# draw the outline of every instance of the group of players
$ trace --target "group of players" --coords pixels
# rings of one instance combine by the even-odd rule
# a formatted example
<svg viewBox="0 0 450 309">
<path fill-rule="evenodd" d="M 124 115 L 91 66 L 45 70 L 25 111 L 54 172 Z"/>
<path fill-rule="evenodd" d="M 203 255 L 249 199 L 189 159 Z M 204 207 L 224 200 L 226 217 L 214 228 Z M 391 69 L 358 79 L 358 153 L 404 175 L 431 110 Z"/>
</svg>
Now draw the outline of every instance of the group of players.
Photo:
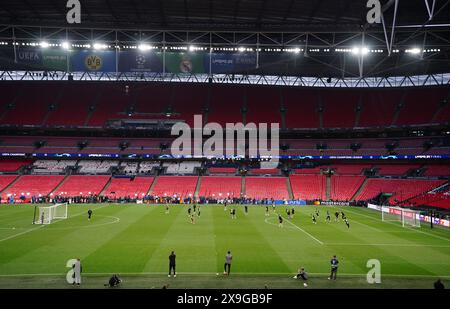
<svg viewBox="0 0 450 309">
<path fill-rule="evenodd" d="M 195 224 L 195 217 L 200 218 L 200 207 L 195 202 L 192 206 L 192 208 L 190 204 L 187 211 L 189 219 L 192 224 Z M 348 219 L 342 210 L 341 212 L 336 211 L 334 215 L 335 215 L 335 222 L 339 222 L 339 215 L 349 229 L 350 225 Z M 313 224 L 317 224 L 317 220 L 320 215 L 320 211 L 316 208 L 314 212 L 311 215 L 312 220 Z M 292 208 L 286 208 L 286 214 L 289 219 L 293 219 L 295 214 L 295 210 L 293 206 Z M 231 219 L 236 219 L 236 208 L 230 208 L 230 215 Z M 283 227 L 284 217 L 278 214 L 279 227 Z M 327 223 L 331 222 L 331 215 L 328 209 L 326 212 L 326 221 Z M 266 205 L 265 210 L 265 215 L 270 216 L 270 209 L 269 205 Z M 244 204 L 244 214 L 248 216 L 248 206 Z M 228 204 L 226 201 L 224 204 L 224 211 L 227 211 Z M 166 214 L 169 214 L 169 204 L 166 204 Z M 272 204 L 272 208 L 274 213 L 276 213 L 276 208 L 275 204 Z"/>
</svg>

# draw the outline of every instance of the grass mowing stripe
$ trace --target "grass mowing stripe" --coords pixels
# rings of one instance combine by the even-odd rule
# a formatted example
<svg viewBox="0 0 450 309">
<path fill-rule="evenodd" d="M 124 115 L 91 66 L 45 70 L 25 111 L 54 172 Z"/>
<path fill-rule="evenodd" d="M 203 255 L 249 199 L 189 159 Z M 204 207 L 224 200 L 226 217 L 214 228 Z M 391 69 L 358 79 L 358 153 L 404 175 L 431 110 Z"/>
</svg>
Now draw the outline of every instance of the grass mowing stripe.
<svg viewBox="0 0 450 309">
<path fill-rule="evenodd" d="M 45 227 L 47 225 L 41 225 L 35 228 L 30 229 L 23 232 L 18 233 L 2 239 L 0 239 L 0 242 L 2 242 L 28 233 L 41 228 Z M 72 216 L 70 218 L 76 217 L 86 212 L 82 212 Z M 97 209 L 101 209 L 99 208 L 107 207 L 105 206 L 107 205 L 96 208 Z M 54 223 L 61 221 L 59 220 Z"/>
<path fill-rule="evenodd" d="M 450 239 L 445 238 L 437 235 L 432 234 L 416 229 L 405 226 L 406 227 L 401 227 L 401 228 L 405 228 L 410 230 L 413 231 L 427 235 L 433 237 L 450 242 Z M 377 219 L 371 216 L 359 213 L 353 211 L 347 210 L 348 211 L 355 214 L 359 215 L 364 216 L 373 220 L 377 220 Z M 383 222 L 391 224 L 400 228 L 400 226 L 392 222 L 386 221 Z M 382 222 L 384 221 L 379 220 Z"/>
<path fill-rule="evenodd" d="M 293 274 L 289 272 L 281 273 L 283 272 L 272 272 L 274 273 L 267 272 L 265 273 L 261 272 L 257 273 L 245 272 L 233 272 L 231 276 L 247 276 L 251 277 L 268 276 L 285 276 L 289 277 Z M 394 277 L 417 278 L 450 278 L 450 275 L 427 275 L 417 274 L 413 275 L 403 274 L 402 275 L 396 274 L 382 274 L 382 277 Z M 33 274 L 11 274 L 1 275 L 0 273 L 0 278 L 17 277 L 47 276 L 50 277 L 63 276 L 65 277 L 66 273 L 35 273 Z M 151 275 L 158 276 L 163 276 L 167 275 L 167 272 L 122 272 L 118 274 L 121 276 L 147 276 Z M 216 277 L 218 273 L 210 272 L 177 272 L 177 275 L 211 276 Z M 368 273 L 339 273 L 339 277 L 366 277 Z M 112 273 L 104 272 L 95 272 L 85 273 L 83 272 L 82 276 L 110 276 Z M 321 276 L 329 276 L 329 272 L 325 273 L 309 272 L 308 275 Z"/>
<path fill-rule="evenodd" d="M 297 226 L 297 225 L 286 219 L 284 219 L 284 221 L 289 223 L 293 226 L 307 235 L 320 244 L 323 245 L 324 243 L 316 238 L 317 237 L 312 236 L 312 235 L 301 228 Z"/>
</svg>

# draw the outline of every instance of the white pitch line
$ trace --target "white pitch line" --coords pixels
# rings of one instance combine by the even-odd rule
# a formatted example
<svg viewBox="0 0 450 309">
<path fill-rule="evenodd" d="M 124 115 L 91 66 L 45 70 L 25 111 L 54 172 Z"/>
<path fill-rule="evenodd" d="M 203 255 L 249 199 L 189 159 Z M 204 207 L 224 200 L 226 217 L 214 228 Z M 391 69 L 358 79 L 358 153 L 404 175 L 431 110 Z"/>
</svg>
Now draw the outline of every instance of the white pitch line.
<svg viewBox="0 0 450 309">
<path fill-rule="evenodd" d="M 39 225 L 38 227 L 29 229 L 29 230 L 24 231 L 20 233 L 15 234 L 2 239 L 0 239 L 0 242 L 2 242 L 25 234 L 36 230 L 42 228 L 46 226 L 47 225 Z M 80 213 L 79 213 L 70 217 L 71 218 L 79 216 L 85 213 L 86 212 L 82 212 Z M 107 206 L 108 205 L 104 205 L 97 208 L 95 209 L 99 209 Z"/>
<path fill-rule="evenodd" d="M 0 238 L 0 242 L 1 242 L 17 237 L 33 231 L 43 227 L 46 225 L 41 225 L 35 228 L 30 229 L 20 233 L 15 234 L 5 238 L 1 239 Z"/>
<path fill-rule="evenodd" d="M 420 233 L 443 240 L 450 242 L 450 239 L 445 238 L 437 235 L 431 234 L 429 233 L 405 226 L 404 228 Z M 346 211 L 348 211 L 354 214 L 360 215 L 371 219 L 374 220 L 378 221 L 378 219 L 374 218 L 374 217 L 359 213 L 351 211 L 347 209 Z M 392 222 L 386 221 L 384 222 L 392 224 L 395 226 L 399 227 L 399 226 Z"/>
<path fill-rule="evenodd" d="M 383 277 L 387 277 L 422 278 L 450 278 L 450 275 L 424 275 L 416 274 L 418 275 L 410 274 L 382 274 Z M 65 276 L 67 273 L 38 273 L 34 274 L 0 274 L 0 278 L 3 277 L 20 277 L 43 276 Z M 248 276 L 290 276 L 296 272 L 288 273 L 253 273 L 239 272 L 237 273 L 233 273 L 233 275 Z M 115 272 L 122 276 L 133 276 L 156 275 L 162 275 L 166 276 L 168 272 L 142 272 L 138 273 L 128 272 Z M 218 274 L 213 272 L 177 272 L 178 275 L 188 275 L 210 276 L 215 276 Z M 341 273 L 340 272 L 340 276 L 353 277 L 366 277 L 368 274 Z M 88 276 L 110 276 L 112 273 L 83 273 L 83 275 Z M 329 276 L 329 273 L 309 273 L 310 275 L 323 276 Z M 220 271 L 218 275 L 222 275 Z"/>
<path fill-rule="evenodd" d="M 298 229 L 309 236 L 320 244 L 322 245 L 324 244 L 323 242 L 319 240 L 315 237 L 301 228 L 296 225 L 290 221 L 285 219 L 285 221 L 289 222 L 292 225 L 296 228 Z"/>
<path fill-rule="evenodd" d="M 325 245 L 347 246 L 389 246 L 408 247 L 427 247 L 446 248 L 450 248 L 450 246 L 435 245 L 419 244 L 374 244 L 366 243 L 368 244 L 362 243 L 326 243 Z"/>
</svg>

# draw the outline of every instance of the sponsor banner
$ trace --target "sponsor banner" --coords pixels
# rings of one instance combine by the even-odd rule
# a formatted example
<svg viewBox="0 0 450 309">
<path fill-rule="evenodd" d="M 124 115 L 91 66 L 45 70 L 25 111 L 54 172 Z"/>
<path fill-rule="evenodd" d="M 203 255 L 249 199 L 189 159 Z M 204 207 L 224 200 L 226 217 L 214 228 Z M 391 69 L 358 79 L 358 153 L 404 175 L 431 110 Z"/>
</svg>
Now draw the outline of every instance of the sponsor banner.
<svg viewBox="0 0 450 309">
<path fill-rule="evenodd" d="M 306 201 L 304 200 L 290 200 L 286 203 L 289 205 L 306 205 Z"/>
<path fill-rule="evenodd" d="M 198 53 L 176 52 L 166 52 L 165 57 L 165 65 L 167 73 L 197 73 L 208 73 L 209 71 L 209 55 L 204 53 Z M 207 58 L 208 59 L 207 63 L 203 60 Z M 162 53 L 159 53 L 162 60 Z"/>
<path fill-rule="evenodd" d="M 351 204 L 348 202 L 330 201 L 323 201 L 322 200 L 321 205 L 336 206 L 348 206 Z"/>
<path fill-rule="evenodd" d="M 382 207 L 374 204 L 370 204 L 370 202 L 367 207 L 370 209 L 373 209 L 381 212 L 382 211 Z"/>
<path fill-rule="evenodd" d="M 157 55 L 160 53 L 145 52 L 135 51 L 124 51 L 119 53 L 119 72 L 152 72 L 159 73 L 163 72 L 163 64 L 161 55 Z"/>
<path fill-rule="evenodd" d="M 216 74 L 235 73 L 244 73 L 248 71 L 252 70 L 256 68 L 256 53 L 215 53 L 211 55 L 211 72 Z M 209 64 L 209 53 L 205 59 Z"/>
<path fill-rule="evenodd" d="M 116 72 L 116 53 L 113 51 L 77 51 L 73 52 L 70 58 L 70 67 L 72 72 Z"/>
</svg>

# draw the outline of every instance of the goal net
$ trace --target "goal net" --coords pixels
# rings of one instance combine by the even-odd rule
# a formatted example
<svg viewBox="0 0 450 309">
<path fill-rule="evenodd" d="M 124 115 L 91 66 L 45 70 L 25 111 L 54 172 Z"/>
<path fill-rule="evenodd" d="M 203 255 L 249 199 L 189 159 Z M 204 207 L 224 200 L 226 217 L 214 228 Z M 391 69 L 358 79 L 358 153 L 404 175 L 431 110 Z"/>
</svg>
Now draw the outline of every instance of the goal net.
<svg viewBox="0 0 450 309">
<path fill-rule="evenodd" d="M 67 202 L 62 204 L 57 204 L 49 206 L 40 206 L 35 208 L 33 224 L 48 224 L 52 223 L 53 220 L 58 219 L 67 219 L 68 215 L 68 206 Z"/>
<path fill-rule="evenodd" d="M 397 207 L 387 207 L 383 206 L 381 210 L 382 216 L 382 221 L 393 221 L 400 222 L 404 228 L 404 226 L 420 227 L 420 218 L 419 216 L 420 212 L 409 209 L 405 209 Z"/>
</svg>

